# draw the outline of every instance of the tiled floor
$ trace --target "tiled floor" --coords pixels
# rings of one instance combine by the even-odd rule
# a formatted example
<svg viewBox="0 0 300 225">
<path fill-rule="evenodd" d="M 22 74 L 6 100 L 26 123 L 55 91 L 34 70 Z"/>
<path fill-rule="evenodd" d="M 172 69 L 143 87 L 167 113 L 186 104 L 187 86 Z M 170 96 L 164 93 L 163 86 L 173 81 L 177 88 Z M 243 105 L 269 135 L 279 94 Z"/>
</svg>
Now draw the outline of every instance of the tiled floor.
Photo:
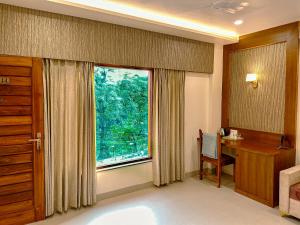
<svg viewBox="0 0 300 225">
<path fill-rule="evenodd" d="M 195 178 L 190 178 L 182 183 L 176 183 L 166 187 L 160 188 L 150 188 L 109 199 L 101 201 L 94 207 L 78 210 L 71 210 L 68 214 L 58 215 L 33 225 L 59 224 L 74 225 L 176 225 L 291 225 L 300 224 L 300 220 L 292 218 L 280 218 L 278 209 L 273 209 L 236 193 L 232 189 L 231 183 L 225 180 L 223 188 L 218 189 L 211 183 L 207 181 L 200 181 Z"/>
</svg>

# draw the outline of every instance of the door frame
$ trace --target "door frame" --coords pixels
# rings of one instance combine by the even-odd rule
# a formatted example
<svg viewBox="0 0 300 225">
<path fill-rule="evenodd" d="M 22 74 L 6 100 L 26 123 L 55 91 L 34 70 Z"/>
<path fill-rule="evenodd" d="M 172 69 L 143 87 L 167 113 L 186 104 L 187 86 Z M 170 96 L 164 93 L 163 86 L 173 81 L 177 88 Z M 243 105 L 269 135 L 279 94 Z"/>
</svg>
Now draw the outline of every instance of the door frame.
<svg viewBox="0 0 300 225">
<path fill-rule="evenodd" d="M 36 221 L 45 219 L 45 187 L 44 170 L 45 172 L 44 163 L 44 122 L 43 87 L 43 66 L 42 59 L 38 58 L 32 58 L 32 108 L 33 128 L 32 126 L 33 132 L 33 138 L 38 138 L 36 133 L 41 132 L 41 143 L 40 150 L 37 150 L 37 146 L 38 145 L 34 144 L 34 197 L 35 217 Z"/>
</svg>

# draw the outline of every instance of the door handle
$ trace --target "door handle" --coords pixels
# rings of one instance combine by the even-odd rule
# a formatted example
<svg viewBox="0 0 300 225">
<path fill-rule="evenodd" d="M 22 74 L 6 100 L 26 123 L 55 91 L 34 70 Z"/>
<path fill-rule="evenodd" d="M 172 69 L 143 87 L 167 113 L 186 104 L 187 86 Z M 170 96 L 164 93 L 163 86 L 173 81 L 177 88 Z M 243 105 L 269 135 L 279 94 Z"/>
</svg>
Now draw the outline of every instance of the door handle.
<svg viewBox="0 0 300 225">
<path fill-rule="evenodd" d="M 38 137 L 34 139 L 30 139 L 27 141 L 32 142 L 36 142 L 37 146 L 36 144 L 36 147 L 39 152 L 41 145 L 41 134 L 39 131 L 36 136 Z"/>
</svg>

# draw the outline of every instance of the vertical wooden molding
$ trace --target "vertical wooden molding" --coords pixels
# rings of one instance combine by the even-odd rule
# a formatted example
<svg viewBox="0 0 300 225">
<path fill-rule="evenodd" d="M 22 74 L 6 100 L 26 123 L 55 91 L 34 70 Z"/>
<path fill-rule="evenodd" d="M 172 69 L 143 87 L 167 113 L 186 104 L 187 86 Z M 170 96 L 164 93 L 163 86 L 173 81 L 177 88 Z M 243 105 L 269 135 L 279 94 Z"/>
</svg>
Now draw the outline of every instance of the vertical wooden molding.
<svg viewBox="0 0 300 225">
<path fill-rule="evenodd" d="M 222 89 L 222 110 L 221 123 L 221 127 L 229 127 L 229 108 L 230 88 L 230 66 L 229 68 L 230 53 L 233 52 L 236 46 L 236 44 L 231 44 L 229 45 L 224 45 L 223 50 L 223 70 Z"/>
<path fill-rule="evenodd" d="M 294 24 L 296 25 L 292 27 L 287 35 L 287 43 L 286 66 L 286 75 L 285 108 L 284 131 L 291 143 L 292 147 L 296 147 L 296 138 L 297 116 L 297 104 L 298 82 L 298 67 L 299 59 L 298 61 L 299 55 L 299 31 L 298 24 Z"/>
<path fill-rule="evenodd" d="M 33 112 L 33 125 L 34 123 L 33 132 L 33 137 L 36 138 L 37 132 L 41 132 L 41 145 L 40 150 L 37 150 L 35 144 L 34 151 L 34 202 L 36 218 L 35 219 L 36 221 L 45 219 L 45 197 L 44 166 L 44 125 L 43 88 L 42 65 L 42 60 L 38 58 L 33 58 L 32 63 L 32 78 L 33 100 L 32 98 L 33 106 L 32 104 Z"/>
</svg>

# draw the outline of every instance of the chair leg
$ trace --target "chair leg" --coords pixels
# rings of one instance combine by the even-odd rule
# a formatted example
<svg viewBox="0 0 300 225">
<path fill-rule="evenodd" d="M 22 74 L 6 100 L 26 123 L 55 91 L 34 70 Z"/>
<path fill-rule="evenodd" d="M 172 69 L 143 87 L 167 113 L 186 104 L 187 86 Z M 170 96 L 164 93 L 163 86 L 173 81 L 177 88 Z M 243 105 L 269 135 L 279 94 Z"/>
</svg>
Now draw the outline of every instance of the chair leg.
<svg viewBox="0 0 300 225">
<path fill-rule="evenodd" d="M 200 175 L 199 173 L 200 177 L 200 180 L 204 179 L 203 178 L 203 161 L 204 160 L 200 159 Z"/>
<path fill-rule="evenodd" d="M 221 186 L 221 179 L 222 167 L 223 166 L 219 165 L 217 167 L 217 183 L 218 181 L 217 187 L 220 188 Z"/>
</svg>

